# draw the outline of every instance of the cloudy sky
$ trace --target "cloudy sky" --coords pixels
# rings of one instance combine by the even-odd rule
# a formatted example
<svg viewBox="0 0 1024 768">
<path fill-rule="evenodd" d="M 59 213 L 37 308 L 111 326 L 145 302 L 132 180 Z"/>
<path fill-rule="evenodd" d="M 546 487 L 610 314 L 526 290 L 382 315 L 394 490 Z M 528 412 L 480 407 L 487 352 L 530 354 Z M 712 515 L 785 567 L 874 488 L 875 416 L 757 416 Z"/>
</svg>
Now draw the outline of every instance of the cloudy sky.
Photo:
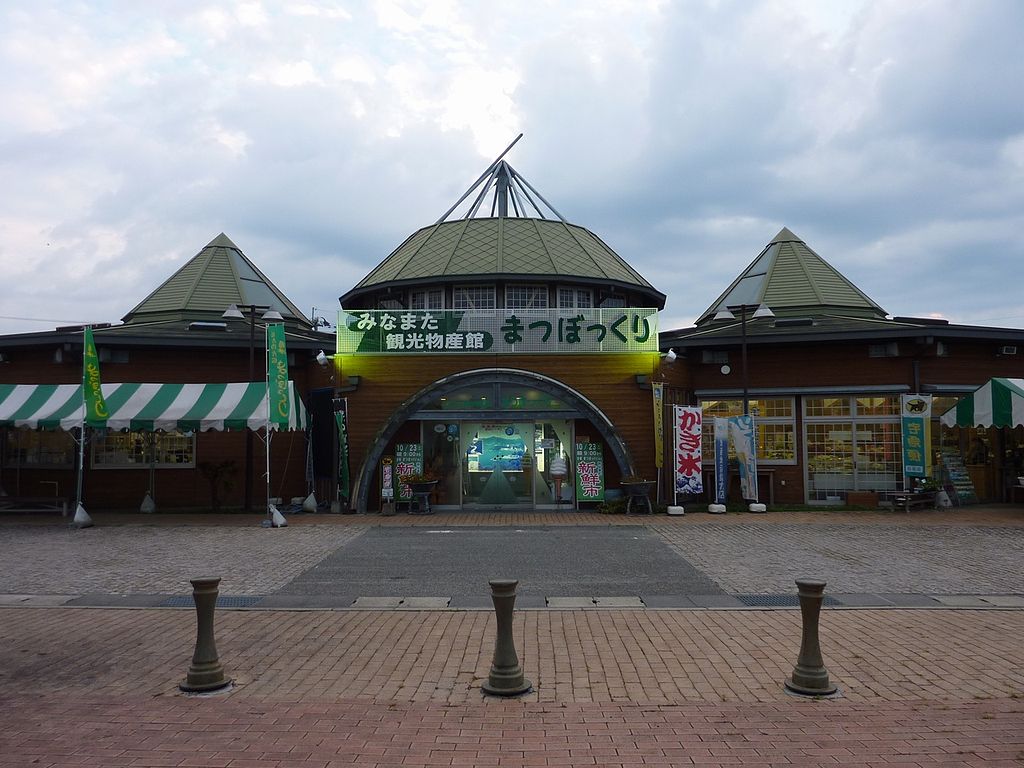
<svg viewBox="0 0 1024 768">
<path fill-rule="evenodd" d="M 60 324 L 116 321 L 222 230 L 302 309 L 332 316 L 338 298 L 415 229 L 435 221 L 519 132 L 526 134 L 506 159 L 569 220 L 593 230 L 669 297 L 661 328 L 688 326 L 785 225 L 893 315 L 938 315 L 957 322 L 1024 328 L 1024 3 L 1018 0 L 764 1 L 557 0 L 525 2 L 77 0 L 5 0 L 0 6 L 0 267 L 0 333 L 46 330 Z"/>
</svg>

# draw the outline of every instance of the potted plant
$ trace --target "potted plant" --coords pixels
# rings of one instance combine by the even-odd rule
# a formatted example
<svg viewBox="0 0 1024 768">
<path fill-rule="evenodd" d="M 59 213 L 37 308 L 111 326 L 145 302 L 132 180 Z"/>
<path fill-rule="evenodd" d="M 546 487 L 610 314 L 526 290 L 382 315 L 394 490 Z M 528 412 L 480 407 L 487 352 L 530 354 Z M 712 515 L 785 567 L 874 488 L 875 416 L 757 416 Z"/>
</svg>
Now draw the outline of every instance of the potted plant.
<svg viewBox="0 0 1024 768">
<path fill-rule="evenodd" d="M 413 493 L 428 493 L 433 490 L 438 481 L 438 477 L 428 470 L 422 472 L 399 476 L 400 481 L 410 486 Z"/>
</svg>

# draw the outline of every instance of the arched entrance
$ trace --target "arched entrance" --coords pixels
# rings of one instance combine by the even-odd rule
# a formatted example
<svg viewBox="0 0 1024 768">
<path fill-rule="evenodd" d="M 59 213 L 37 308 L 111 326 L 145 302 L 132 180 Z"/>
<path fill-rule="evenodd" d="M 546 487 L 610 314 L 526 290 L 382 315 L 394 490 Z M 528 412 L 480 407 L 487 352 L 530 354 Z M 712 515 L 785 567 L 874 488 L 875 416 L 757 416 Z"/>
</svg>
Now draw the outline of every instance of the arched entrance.
<svg viewBox="0 0 1024 768">
<path fill-rule="evenodd" d="M 353 495 L 358 513 L 366 513 L 376 472 L 391 443 L 405 424 L 412 420 L 424 423 L 424 433 L 455 444 L 437 454 L 441 459 L 458 455 L 459 467 L 445 467 L 446 478 L 457 478 L 449 504 L 465 507 L 541 506 L 547 495 L 554 504 L 564 500 L 561 489 L 552 492 L 549 474 L 541 464 L 556 455 L 572 455 L 572 425 L 583 422 L 602 440 L 622 474 L 633 473 L 629 450 L 608 418 L 593 402 L 561 381 L 523 369 L 488 368 L 457 373 L 434 382 L 405 401 L 389 418 L 375 437 L 365 463 L 358 472 Z M 505 484 L 505 475 L 514 481 Z"/>
</svg>

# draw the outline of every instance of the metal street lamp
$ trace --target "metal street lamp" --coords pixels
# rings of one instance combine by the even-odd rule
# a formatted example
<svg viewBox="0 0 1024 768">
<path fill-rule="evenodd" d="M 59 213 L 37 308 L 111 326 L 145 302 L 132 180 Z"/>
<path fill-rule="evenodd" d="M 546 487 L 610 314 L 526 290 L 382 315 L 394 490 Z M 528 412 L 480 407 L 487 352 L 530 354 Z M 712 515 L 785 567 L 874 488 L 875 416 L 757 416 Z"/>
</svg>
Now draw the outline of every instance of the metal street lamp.
<svg viewBox="0 0 1024 768">
<path fill-rule="evenodd" d="M 772 310 L 764 302 L 758 305 L 746 304 L 732 305 L 722 309 L 714 316 L 713 320 L 735 320 L 736 316 L 731 309 L 740 312 L 741 340 L 741 375 L 743 395 L 743 416 L 749 415 L 749 394 L 747 352 L 747 336 L 746 332 L 747 312 L 750 308 L 755 310 L 750 316 L 751 320 L 774 317 Z"/>
<path fill-rule="evenodd" d="M 242 320 L 249 319 L 249 382 L 255 381 L 255 333 L 257 312 L 264 310 L 259 319 L 266 321 L 279 321 L 284 319 L 280 313 L 268 307 L 252 304 L 231 304 L 226 311 L 222 314 L 222 318 L 232 320 Z M 251 429 L 246 429 L 246 445 L 244 499 L 244 512 L 249 513 L 252 509 L 253 450 L 253 437 Z"/>
</svg>

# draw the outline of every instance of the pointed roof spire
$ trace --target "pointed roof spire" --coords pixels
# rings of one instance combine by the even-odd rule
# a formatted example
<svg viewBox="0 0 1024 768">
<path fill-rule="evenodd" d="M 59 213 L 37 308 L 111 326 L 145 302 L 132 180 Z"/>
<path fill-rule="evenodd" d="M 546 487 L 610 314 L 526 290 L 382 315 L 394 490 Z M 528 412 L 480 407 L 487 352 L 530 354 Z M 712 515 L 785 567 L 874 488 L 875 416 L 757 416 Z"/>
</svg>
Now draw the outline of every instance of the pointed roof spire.
<svg viewBox="0 0 1024 768">
<path fill-rule="evenodd" d="M 241 251 L 225 233 L 220 233 L 194 257 L 187 262 L 125 316 L 123 320 L 126 324 L 157 319 L 199 320 L 219 318 L 229 305 L 256 305 L 277 310 L 283 318 L 311 328 L 312 323 Z"/>
<path fill-rule="evenodd" d="M 775 237 L 770 241 L 769 245 L 786 242 L 802 242 L 799 238 L 786 227 L 783 227 Z"/>
<path fill-rule="evenodd" d="M 711 321 L 720 310 L 745 305 L 753 308 L 765 303 L 776 314 L 786 316 L 823 314 L 833 311 L 863 317 L 885 318 L 887 313 L 787 228 L 783 227 L 780 231 L 753 261 L 697 320 L 698 326 Z"/>
</svg>

